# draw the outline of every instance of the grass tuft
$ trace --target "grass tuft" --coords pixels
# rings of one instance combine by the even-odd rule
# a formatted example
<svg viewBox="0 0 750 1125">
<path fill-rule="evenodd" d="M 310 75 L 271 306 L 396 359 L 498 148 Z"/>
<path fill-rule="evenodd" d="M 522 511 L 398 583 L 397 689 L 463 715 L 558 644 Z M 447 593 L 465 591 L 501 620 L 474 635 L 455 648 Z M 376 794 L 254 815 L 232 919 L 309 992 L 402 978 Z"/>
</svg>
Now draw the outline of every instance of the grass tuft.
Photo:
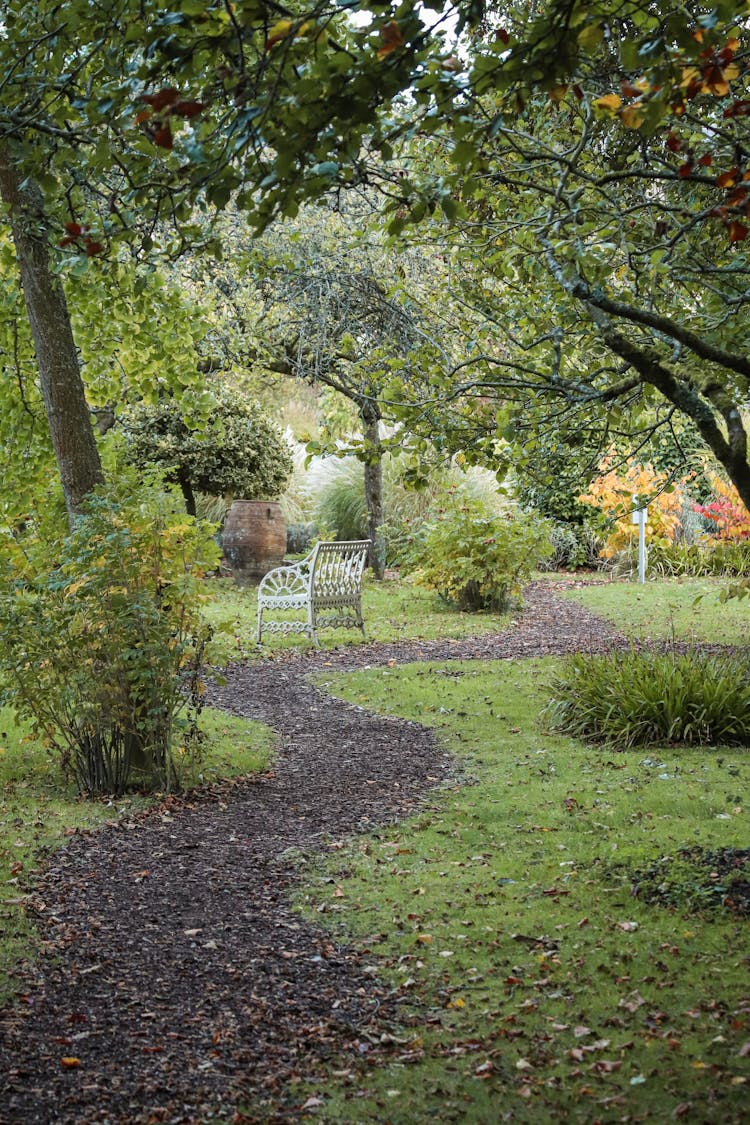
<svg viewBox="0 0 750 1125">
<path fill-rule="evenodd" d="M 750 746 L 750 685 L 747 658 L 731 655 L 717 656 L 694 651 L 683 654 L 630 651 L 598 655 L 575 654 L 569 658 L 551 685 L 552 699 L 543 713 L 553 729 L 596 742 L 606 742 L 616 748 L 668 744 Z"/>
</svg>

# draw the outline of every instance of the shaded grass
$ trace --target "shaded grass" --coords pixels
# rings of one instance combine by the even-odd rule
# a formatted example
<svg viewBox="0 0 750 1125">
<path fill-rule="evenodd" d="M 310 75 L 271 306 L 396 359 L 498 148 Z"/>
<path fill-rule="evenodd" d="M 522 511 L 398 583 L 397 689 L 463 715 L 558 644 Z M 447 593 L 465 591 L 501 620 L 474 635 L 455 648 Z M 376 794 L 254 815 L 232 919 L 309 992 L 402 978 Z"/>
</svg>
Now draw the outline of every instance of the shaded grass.
<svg viewBox="0 0 750 1125">
<path fill-rule="evenodd" d="M 559 591 L 563 596 L 576 601 L 616 624 L 622 632 L 633 638 L 661 640 L 689 640 L 734 645 L 746 644 L 747 637 L 748 606 L 746 601 L 731 600 L 725 603 L 720 602 L 720 595 L 727 585 L 726 581 L 705 578 L 694 580 L 669 580 L 649 581 L 642 585 L 633 582 L 619 581 L 598 585 L 583 586 Z"/>
<path fill-rule="evenodd" d="M 382 642 L 460 638 L 499 631 L 507 627 L 512 615 L 487 612 L 475 613 L 460 612 L 441 601 L 439 597 L 409 582 L 393 579 L 377 582 L 365 576 L 363 588 L 363 615 L 368 640 Z M 312 643 L 307 637 L 299 635 L 275 636 L 264 632 L 262 649 L 258 650 L 255 640 L 257 605 L 257 587 L 238 587 L 231 579 L 208 579 L 206 585 L 213 598 L 204 610 L 205 617 L 217 630 L 211 648 L 211 658 L 218 666 L 233 661 L 258 659 L 283 649 L 309 649 Z M 334 629 L 320 631 L 319 640 L 323 649 L 364 643 L 360 629 Z"/>
<path fill-rule="evenodd" d="M 748 1038 L 747 929 L 728 911 L 696 913 L 693 900 L 669 909 L 632 898 L 629 872 L 687 845 L 715 849 L 744 845 L 748 819 L 742 805 L 750 771 L 746 756 L 731 750 L 660 750 L 613 753 L 549 733 L 538 721 L 546 681 L 558 664 L 548 660 L 417 666 L 359 673 L 330 681 L 329 690 L 356 703 L 434 726 L 463 761 L 474 782 L 434 795 L 419 818 L 356 840 L 346 852 L 336 851 L 308 887 L 303 908 L 329 924 L 339 939 L 356 941 L 372 970 L 393 983 L 403 998 L 404 1027 L 394 1044 L 361 1043 L 304 1093 L 320 1099 L 319 1121 L 418 1125 L 438 1119 L 473 1123 L 669 1119 L 738 1122 L 746 1116 L 747 1062 L 740 1053 Z"/>
<path fill-rule="evenodd" d="M 22 962 L 34 956 L 36 949 L 35 927 L 24 911 L 25 898 L 46 855 L 77 830 L 91 828 L 142 808 L 156 800 L 135 794 L 116 799 L 82 800 L 74 787 L 62 777 L 57 756 L 29 736 L 7 708 L 0 711 L 0 1007 L 12 1001 L 18 990 L 17 971 Z M 201 714 L 201 727 L 206 736 L 202 761 L 185 768 L 183 782 L 187 788 L 269 768 L 276 739 L 267 727 L 208 708 Z"/>
</svg>

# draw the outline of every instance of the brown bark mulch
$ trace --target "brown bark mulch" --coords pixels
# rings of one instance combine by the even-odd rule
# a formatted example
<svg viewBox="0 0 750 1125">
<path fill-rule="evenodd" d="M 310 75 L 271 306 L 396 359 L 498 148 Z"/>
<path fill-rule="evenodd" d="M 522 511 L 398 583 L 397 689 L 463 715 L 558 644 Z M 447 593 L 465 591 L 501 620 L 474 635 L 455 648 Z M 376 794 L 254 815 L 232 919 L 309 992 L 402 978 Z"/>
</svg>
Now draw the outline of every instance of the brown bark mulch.
<svg viewBox="0 0 750 1125">
<path fill-rule="evenodd" d="M 376 1051 L 398 1022 L 404 998 L 377 981 L 356 954 L 290 910 L 290 893 L 299 877 L 298 850 L 334 848 L 343 836 L 394 820 L 424 806 L 430 790 L 453 777 L 454 763 L 420 725 L 377 716 L 332 699 L 306 681 L 308 673 L 425 660 L 498 658 L 601 649 L 616 639 L 606 624 L 579 606 L 557 598 L 546 583 L 529 589 L 525 610 L 508 631 L 469 640 L 358 646 L 326 652 L 311 652 L 230 669 L 225 686 L 213 689 L 211 703 L 270 724 L 281 737 L 277 767 L 265 776 L 166 801 L 146 814 L 74 837 L 53 856 L 30 901 L 45 941 L 45 956 L 28 972 L 23 999 L 0 1019 L 0 1123 L 190 1123 L 231 1118 L 238 1104 L 252 1103 L 240 1121 L 285 1121 L 296 1114 L 295 1077 L 314 1073 L 324 1060 Z"/>
</svg>

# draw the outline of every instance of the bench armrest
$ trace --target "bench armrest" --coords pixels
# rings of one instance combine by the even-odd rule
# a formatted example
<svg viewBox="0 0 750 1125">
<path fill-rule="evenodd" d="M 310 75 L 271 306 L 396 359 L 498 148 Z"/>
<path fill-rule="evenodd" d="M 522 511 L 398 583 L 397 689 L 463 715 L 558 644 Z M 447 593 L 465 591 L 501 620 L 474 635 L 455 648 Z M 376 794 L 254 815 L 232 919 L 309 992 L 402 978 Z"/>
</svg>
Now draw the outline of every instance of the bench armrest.
<svg viewBox="0 0 750 1125">
<path fill-rule="evenodd" d="M 304 595 L 309 591 L 311 572 L 307 558 L 298 563 L 282 566 L 269 571 L 261 580 L 258 587 L 258 597 L 265 596 L 278 597 L 288 595 Z"/>
</svg>

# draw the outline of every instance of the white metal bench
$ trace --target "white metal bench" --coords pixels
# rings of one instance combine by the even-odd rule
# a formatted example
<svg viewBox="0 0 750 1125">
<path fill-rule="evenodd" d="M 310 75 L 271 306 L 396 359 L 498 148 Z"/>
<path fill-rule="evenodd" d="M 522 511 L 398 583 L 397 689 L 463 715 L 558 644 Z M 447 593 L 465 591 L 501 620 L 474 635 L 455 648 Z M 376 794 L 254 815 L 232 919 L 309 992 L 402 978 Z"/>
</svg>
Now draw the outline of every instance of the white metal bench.
<svg viewBox="0 0 750 1125">
<path fill-rule="evenodd" d="M 263 630 L 273 633 L 303 632 L 308 634 L 318 647 L 317 630 L 326 627 L 358 626 L 365 637 L 361 606 L 361 584 L 370 540 L 336 542 L 319 542 L 308 556 L 300 562 L 273 569 L 262 578 L 258 588 L 257 644 L 261 643 Z M 264 614 L 270 611 L 284 612 L 289 610 L 305 611 L 305 620 L 264 620 Z"/>
</svg>

